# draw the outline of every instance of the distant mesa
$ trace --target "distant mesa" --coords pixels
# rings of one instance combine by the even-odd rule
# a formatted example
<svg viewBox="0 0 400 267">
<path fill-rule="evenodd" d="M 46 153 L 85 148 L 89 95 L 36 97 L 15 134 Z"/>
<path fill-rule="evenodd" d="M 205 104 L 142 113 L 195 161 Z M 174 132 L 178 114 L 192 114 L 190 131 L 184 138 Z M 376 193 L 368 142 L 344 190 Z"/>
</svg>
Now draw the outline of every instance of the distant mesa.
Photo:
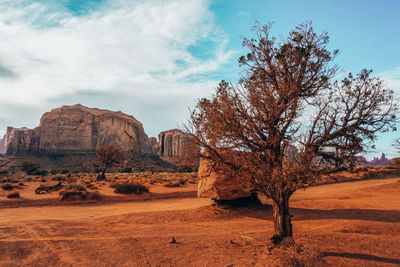
<svg viewBox="0 0 400 267">
<path fill-rule="evenodd" d="M 123 150 L 131 150 L 140 153 L 149 153 L 153 152 L 143 128 L 142 124 L 133 117 L 119 112 L 115 112 L 93 108 L 89 108 L 79 104 L 71 106 L 64 106 L 52 110 L 44 114 L 40 121 L 40 125 L 33 129 L 8 127 L 6 136 L 5 155 L 17 155 L 41 152 L 50 152 L 54 151 L 63 152 L 71 152 L 94 151 L 101 146 L 110 145 L 114 145 Z"/>
<path fill-rule="evenodd" d="M 94 152 L 100 147 L 108 145 L 113 145 L 119 148 L 120 150 L 133 152 L 138 155 L 158 155 L 165 159 L 170 160 L 176 157 L 181 156 L 187 139 L 186 134 L 179 130 L 173 130 L 161 132 L 158 140 L 154 137 L 148 138 L 144 131 L 143 124 L 132 116 L 123 113 L 94 108 L 89 108 L 78 104 L 71 106 L 63 106 L 52 110 L 46 113 L 41 117 L 39 126 L 33 129 L 29 129 L 25 127 L 19 128 L 8 127 L 5 138 L 0 139 L 0 153 L 12 156 L 17 156 L 41 153 L 64 152 L 72 153 L 77 152 Z"/>
</svg>

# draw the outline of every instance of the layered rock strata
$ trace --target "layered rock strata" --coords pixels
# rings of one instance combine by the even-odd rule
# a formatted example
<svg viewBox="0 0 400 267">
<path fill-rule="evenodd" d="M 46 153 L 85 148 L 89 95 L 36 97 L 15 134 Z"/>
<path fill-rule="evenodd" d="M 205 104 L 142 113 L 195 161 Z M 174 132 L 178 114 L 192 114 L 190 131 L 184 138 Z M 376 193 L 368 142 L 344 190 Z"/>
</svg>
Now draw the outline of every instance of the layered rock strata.
<svg viewBox="0 0 400 267">
<path fill-rule="evenodd" d="M 4 137 L 0 139 L 0 155 L 5 154 L 5 140 L 6 136 L 4 136 Z"/>
<path fill-rule="evenodd" d="M 183 159 L 188 152 L 189 144 L 191 137 L 187 134 L 177 129 L 174 129 L 162 132 L 158 135 L 159 140 L 158 143 L 158 147 L 159 155 L 164 159 L 170 160 L 177 159 Z"/>
</svg>

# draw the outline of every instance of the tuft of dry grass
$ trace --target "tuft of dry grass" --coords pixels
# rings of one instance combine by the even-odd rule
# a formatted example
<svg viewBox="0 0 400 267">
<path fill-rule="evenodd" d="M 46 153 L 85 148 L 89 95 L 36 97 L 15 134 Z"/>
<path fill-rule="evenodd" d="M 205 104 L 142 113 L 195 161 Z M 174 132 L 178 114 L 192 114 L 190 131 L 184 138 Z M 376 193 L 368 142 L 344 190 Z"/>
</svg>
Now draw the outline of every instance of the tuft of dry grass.
<svg viewBox="0 0 400 267">
<path fill-rule="evenodd" d="M 8 198 L 18 198 L 20 197 L 20 193 L 19 190 L 14 190 L 12 191 L 5 196 Z"/>
<path fill-rule="evenodd" d="M 325 266 L 325 262 L 323 258 L 324 254 L 319 251 L 318 245 L 311 242 L 303 244 L 299 244 L 294 242 L 293 238 L 286 238 L 285 240 L 271 249 L 271 254 L 273 258 L 273 266 L 304 267 L 314 266 L 319 267 Z"/>
</svg>

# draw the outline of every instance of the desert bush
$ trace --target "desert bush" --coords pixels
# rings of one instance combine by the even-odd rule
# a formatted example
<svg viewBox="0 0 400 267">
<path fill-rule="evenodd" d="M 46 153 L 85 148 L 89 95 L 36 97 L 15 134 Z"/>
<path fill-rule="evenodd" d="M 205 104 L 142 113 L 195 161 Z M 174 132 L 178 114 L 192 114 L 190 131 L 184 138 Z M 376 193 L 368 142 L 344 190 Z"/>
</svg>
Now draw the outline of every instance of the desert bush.
<svg viewBox="0 0 400 267">
<path fill-rule="evenodd" d="M 144 192 L 149 192 L 149 188 L 144 185 L 140 183 L 136 182 L 123 182 L 121 183 L 116 183 L 111 186 L 111 187 L 116 189 L 114 191 L 115 193 L 126 194 L 141 194 Z"/>
<path fill-rule="evenodd" d="M 21 166 L 21 170 L 25 172 L 29 175 L 34 173 L 35 172 L 39 170 L 40 164 L 34 162 L 28 161 L 24 161 Z"/>
<path fill-rule="evenodd" d="M 9 198 L 19 198 L 20 196 L 20 192 L 17 190 L 13 190 L 12 192 L 8 193 L 6 197 Z"/>
<path fill-rule="evenodd" d="M 4 190 L 10 190 L 14 189 L 15 186 L 9 183 L 5 184 L 4 184 L 0 187 Z"/>
<path fill-rule="evenodd" d="M 61 197 L 60 200 L 72 200 L 83 199 L 87 199 L 89 193 L 87 190 L 86 184 L 84 182 L 78 181 L 79 182 L 74 182 L 66 185 L 63 190 L 59 193 Z"/>
<path fill-rule="evenodd" d="M 122 169 L 119 171 L 122 173 L 132 173 L 132 168 L 131 167 L 127 167 Z"/>
<path fill-rule="evenodd" d="M 79 170 L 74 170 L 72 173 L 76 174 L 80 172 Z"/>
<path fill-rule="evenodd" d="M 1 172 L 0 170 L 0 175 L 7 175 L 8 173 L 8 171 L 6 170 L 2 170 Z"/>
<path fill-rule="evenodd" d="M 63 174 L 68 174 L 69 172 L 69 170 L 65 169 L 63 170 L 61 170 L 60 173 Z"/>
<path fill-rule="evenodd" d="M 57 174 L 58 172 L 58 170 L 51 170 L 50 174 L 51 173 L 53 175 Z"/>
</svg>

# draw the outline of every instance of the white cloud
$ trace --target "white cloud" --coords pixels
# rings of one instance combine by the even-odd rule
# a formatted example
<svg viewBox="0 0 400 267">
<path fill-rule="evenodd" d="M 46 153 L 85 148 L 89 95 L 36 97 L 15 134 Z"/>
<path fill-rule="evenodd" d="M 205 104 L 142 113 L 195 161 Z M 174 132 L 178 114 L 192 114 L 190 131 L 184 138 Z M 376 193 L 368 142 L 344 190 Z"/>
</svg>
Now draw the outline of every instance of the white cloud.
<svg viewBox="0 0 400 267">
<path fill-rule="evenodd" d="M 68 95 L 71 102 L 86 104 L 80 98 L 83 92 L 93 92 L 92 97 L 96 99 L 96 93 L 113 96 L 106 101 L 103 99 L 96 105 L 103 108 L 115 107 L 115 103 L 108 102 L 118 99 L 118 94 L 130 98 L 133 106 L 143 103 L 151 103 L 152 99 L 163 100 L 163 105 L 172 105 L 177 109 L 168 108 L 170 114 L 165 114 L 164 119 L 169 117 L 172 124 L 176 124 L 177 119 L 182 120 L 184 111 L 178 111 L 177 108 L 192 105 L 197 98 L 207 95 L 217 82 L 207 79 L 207 74 L 217 71 L 230 59 L 232 52 L 224 49 L 228 38 L 216 25 L 208 1 L 198 0 L 189 1 L 181 0 L 156 0 L 136 1 L 122 0 L 105 2 L 100 8 L 82 16 L 74 16 L 65 9 L 36 2 L 21 0 L 14 1 L 0 0 L 0 112 L 7 118 L 6 104 L 29 106 L 44 111 L 63 103 L 63 97 Z M 191 48 L 204 40 L 212 41 L 212 56 L 205 58 L 196 56 Z M 143 113 L 151 112 L 151 107 L 142 106 L 141 111 L 125 106 L 119 109 Z M 0 135 L 7 123 L 13 120 L 0 118 Z M 142 121 L 146 127 L 148 117 L 144 116 Z M 174 118 L 175 114 L 180 114 L 180 118 Z M 1 73 L 9 75 L 3 78 Z"/>
<path fill-rule="evenodd" d="M 384 80 L 387 87 L 396 91 L 398 92 L 396 93 L 400 93 L 400 67 L 398 67 L 394 69 L 389 71 L 383 72 L 378 75 L 380 78 Z"/>
</svg>

